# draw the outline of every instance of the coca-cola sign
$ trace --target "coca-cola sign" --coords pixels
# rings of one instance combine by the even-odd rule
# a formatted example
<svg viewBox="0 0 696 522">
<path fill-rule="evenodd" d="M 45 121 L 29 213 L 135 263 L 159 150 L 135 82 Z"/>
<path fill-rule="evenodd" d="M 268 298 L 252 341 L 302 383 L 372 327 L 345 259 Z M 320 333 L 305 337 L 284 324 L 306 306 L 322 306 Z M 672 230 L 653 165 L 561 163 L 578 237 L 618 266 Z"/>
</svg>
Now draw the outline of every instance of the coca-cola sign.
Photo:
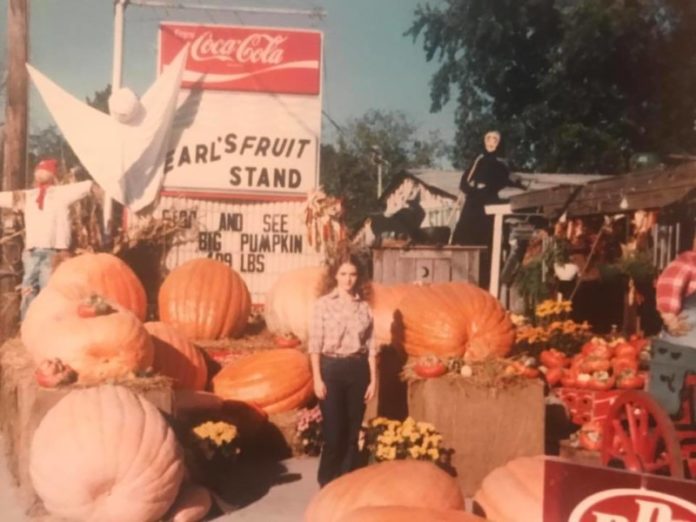
<svg viewBox="0 0 696 522">
<path fill-rule="evenodd" d="M 183 80 L 183 87 L 190 88 L 195 86 L 208 89 L 318 95 L 320 90 L 321 33 L 313 31 L 300 31 L 270 28 L 205 25 L 171 24 L 166 23 L 160 25 L 160 68 L 168 64 L 183 46 L 190 42 L 190 49 Z"/>
<path fill-rule="evenodd" d="M 686 500 L 664 493 L 640 489 L 609 489 L 591 495 L 578 504 L 571 514 L 568 522 L 684 522 L 696 520 L 696 505 Z"/>
</svg>

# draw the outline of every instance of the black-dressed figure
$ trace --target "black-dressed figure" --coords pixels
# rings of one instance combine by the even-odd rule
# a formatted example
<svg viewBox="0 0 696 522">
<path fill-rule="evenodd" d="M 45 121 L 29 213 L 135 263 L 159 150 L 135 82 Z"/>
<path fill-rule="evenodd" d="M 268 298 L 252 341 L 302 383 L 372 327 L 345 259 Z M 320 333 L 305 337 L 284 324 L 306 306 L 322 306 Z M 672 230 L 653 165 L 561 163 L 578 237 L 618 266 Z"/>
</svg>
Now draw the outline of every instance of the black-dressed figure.
<svg viewBox="0 0 696 522">
<path fill-rule="evenodd" d="M 493 226 L 493 217 L 485 214 L 485 206 L 503 202 L 497 193 L 506 186 L 518 186 L 510 180 L 510 173 L 506 164 L 499 158 L 498 154 L 501 137 L 500 133 L 496 131 L 488 131 L 484 137 L 485 151 L 477 157 L 471 166 L 463 175 L 460 182 L 460 200 L 464 198 L 464 203 L 452 237 L 452 244 L 461 245 L 478 245 L 487 247 L 486 251 L 482 252 L 480 260 L 480 278 L 479 285 L 484 288 L 488 287 L 490 275 L 490 253 L 492 244 Z"/>
</svg>

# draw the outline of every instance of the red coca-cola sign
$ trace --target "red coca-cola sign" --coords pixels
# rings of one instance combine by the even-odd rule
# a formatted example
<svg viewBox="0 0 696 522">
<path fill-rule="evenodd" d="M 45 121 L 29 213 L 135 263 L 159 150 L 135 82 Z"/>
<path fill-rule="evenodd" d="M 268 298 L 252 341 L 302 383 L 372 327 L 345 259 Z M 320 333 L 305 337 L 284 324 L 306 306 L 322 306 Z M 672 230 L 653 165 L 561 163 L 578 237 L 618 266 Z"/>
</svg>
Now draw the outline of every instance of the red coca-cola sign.
<svg viewBox="0 0 696 522">
<path fill-rule="evenodd" d="M 591 495 L 578 504 L 570 515 L 569 522 L 683 522 L 696 520 L 696 505 L 684 499 L 669 494 L 641 489 L 609 489 Z"/>
<path fill-rule="evenodd" d="M 165 23 L 160 25 L 160 68 L 171 62 L 186 44 L 190 45 L 182 85 L 186 88 L 197 86 L 207 89 L 318 95 L 320 90 L 320 73 L 322 38 L 321 32 L 255 27 L 176 24 Z"/>
</svg>

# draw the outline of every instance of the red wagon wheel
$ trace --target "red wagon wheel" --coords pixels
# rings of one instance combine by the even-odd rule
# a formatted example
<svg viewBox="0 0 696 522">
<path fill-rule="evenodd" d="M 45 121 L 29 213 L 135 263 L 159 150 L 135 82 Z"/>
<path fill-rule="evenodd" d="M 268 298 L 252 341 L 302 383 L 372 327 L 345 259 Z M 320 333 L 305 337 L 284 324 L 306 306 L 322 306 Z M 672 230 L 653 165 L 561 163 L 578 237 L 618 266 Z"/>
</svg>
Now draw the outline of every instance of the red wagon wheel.
<svg viewBox="0 0 696 522">
<path fill-rule="evenodd" d="M 676 478 L 684 478 L 684 466 L 678 438 L 673 422 L 661 406 L 647 392 L 630 390 L 617 397 L 611 406 L 604 424 L 602 448 L 602 461 L 604 465 L 622 467 L 632 471 L 666 475 Z"/>
</svg>

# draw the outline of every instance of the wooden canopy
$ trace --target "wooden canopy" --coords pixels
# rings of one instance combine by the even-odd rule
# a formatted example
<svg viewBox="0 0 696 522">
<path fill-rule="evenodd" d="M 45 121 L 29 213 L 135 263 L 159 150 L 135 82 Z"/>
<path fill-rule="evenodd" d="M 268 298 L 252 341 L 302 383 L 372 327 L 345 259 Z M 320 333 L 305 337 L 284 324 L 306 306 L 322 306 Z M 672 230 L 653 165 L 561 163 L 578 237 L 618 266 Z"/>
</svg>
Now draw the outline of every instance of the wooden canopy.
<svg viewBox="0 0 696 522">
<path fill-rule="evenodd" d="M 566 185 L 543 190 L 524 193 L 511 197 L 510 204 L 514 212 L 534 211 L 542 213 L 548 217 L 557 217 L 565 210 L 569 217 L 576 217 L 601 214 L 615 214 L 644 209 L 662 208 L 680 201 L 696 189 L 696 162 L 689 162 L 668 169 L 648 170 L 630 173 L 608 179 L 590 182 L 581 187 Z"/>
</svg>

